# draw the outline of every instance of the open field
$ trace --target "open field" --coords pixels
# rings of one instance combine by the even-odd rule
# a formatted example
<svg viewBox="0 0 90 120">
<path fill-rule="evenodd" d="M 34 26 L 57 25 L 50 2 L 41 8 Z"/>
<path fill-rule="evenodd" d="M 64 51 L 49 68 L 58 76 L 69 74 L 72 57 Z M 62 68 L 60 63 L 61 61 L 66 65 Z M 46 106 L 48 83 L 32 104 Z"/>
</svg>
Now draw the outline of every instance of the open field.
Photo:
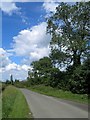
<svg viewBox="0 0 90 120">
<path fill-rule="evenodd" d="M 63 99 L 74 101 L 82 103 L 88 104 L 88 96 L 85 94 L 74 94 L 69 91 L 65 91 L 58 89 L 47 86 L 41 85 L 34 85 L 36 86 L 32 86 L 27 89 L 29 89 L 36 92 L 50 96 L 51 96 Z"/>
<path fill-rule="evenodd" d="M 12 86 L 8 86 L 5 90 L 4 92 L 3 90 L 2 99 L 2 117 L 5 118 L 28 118 L 32 117 L 31 113 L 28 106 L 25 98 L 21 91 L 17 88 Z"/>
</svg>

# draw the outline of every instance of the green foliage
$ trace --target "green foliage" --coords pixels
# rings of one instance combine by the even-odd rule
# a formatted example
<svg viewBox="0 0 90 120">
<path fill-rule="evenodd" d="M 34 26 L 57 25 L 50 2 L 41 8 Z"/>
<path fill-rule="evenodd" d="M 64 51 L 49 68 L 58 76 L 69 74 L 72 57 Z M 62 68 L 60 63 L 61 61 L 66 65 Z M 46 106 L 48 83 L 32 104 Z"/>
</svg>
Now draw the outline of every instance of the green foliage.
<svg viewBox="0 0 90 120">
<path fill-rule="evenodd" d="M 70 6 L 68 3 L 60 3 L 60 5 L 56 8 L 56 12 L 52 14 L 47 19 L 47 24 L 48 24 L 47 28 L 47 32 L 51 34 L 51 43 L 50 41 L 51 52 L 49 57 L 45 57 L 40 59 L 40 60 L 32 62 L 32 64 L 33 70 L 28 72 L 28 76 L 27 81 L 28 79 L 28 85 L 35 85 L 42 84 L 60 89 L 65 90 L 71 91 L 71 92 L 80 94 L 85 93 L 83 94 L 88 94 L 88 87 L 90 72 L 90 62 L 89 55 L 90 49 L 89 51 L 90 46 L 89 37 L 90 39 L 89 30 L 89 14 L 90 2 L 78 2 Z M 67 67 L 66 71 L 61 72 L 59 68 L 64 67 L 64 66 L 68 66 Z M 83 61 L 83 65 L 82 63 L 81 61 Z M 55 67 L 58 66 L 58 68 Z"/>
<path fill-rule="evenodd" d="M 57 64 L 61 67 L 62 65 L 67 64 L 67 70 L 65 74 L 66 75 L 61 78 L 60 76 L 58 81 L 56 76 L 56 78 L 57 83 L 55 82 L 54 75 L 51 81 L 51 84 L 53 87 L 58 85 L 58 88 L 62 89 L 69 90 L 75 93 L 88 93 L 88 82 L 90 71 L 86 69 L 88 69 L 89 68 L 85 65 L 81 65 L 81 60 L 85 58 L 89 59 L 88 58 L 90 50 L 89 52 L 89 49 L 90 48 L 89 41 L 90 36 L 89 35 L 89 14 L 90 2 L 77 2 L 76 4 L 72 5 L 70 5 L 66 3 L 60 3 L 60 5 L 56 8 L 56 12 L 53 14 L 48 18 L 47 19 L 47 24 L 48 24 L 47 28 L 47 32 L 51 34 L 52 36 L 50 44 L 51 48 L 51 52 L 50 57 L 52 60 L 54 65 Z M 70 64 L 73 63 L 73 64 L 71 67 Z"/>
<path fill-rule="evenodd" d="M 15 83 L 19 83 L 19 80 L 15 79 Z"/>
<path fill-rule="evenodd" d="M 89 45 L 88 46 L 89 40 L 89 14 L 90 2 L 77 2 L 76 4 L 72 5 L 70 5 L 66 3 L 60 3 L 60 5 L 56 8 L 56 12 L 48 18 L 47 19 L 47 24 L 48 24 L 47 28 L 47 32 L 51 34 L 52 35 L 51 42 L 51 52 L 50 56 L 53 61 L 54 64 L 58 63 L 60 66 L 63 62 L 63 64 L 70 64 L 73 60 L 73 64 L 76 66 L 80 65 L 81 63 L 81 59 L 82 55 L 85 56 L 87 56 L 88 55 Z"/>
<path fill-rule="evenodd" d="M 5 84 L 8 84 L 6 85 L 11 84 L 11 81 L 7 80 L 6 80 Z"/>
<path fill-rule="evenodd" d="M 33 63 L 31 64 L 33 68 L 33 72 L 29 72 L 28 77 L 29 75 L 28 79 L 31 83 L 32 84 L 41 84 L 39 83 L 43 84 L 43 83 L 47 84 L 49 82 L 47 81 L 50 77 L 50 72 L 52 68 L 52 66 L 51 59 L 47 57 L 43 57 L 45 58 L 42 58 L 38 61 L 31 62 Z"/>
<path fill-rule="evenodd" d="M 51 76 L 49 82 L 50 86 L 55 87 L 57 86 L 59 79 L 58 80 L 59 69 L 57 68 L 52 68 L 50 72 L 51 72 Z"/>
<path fill-rule="evenodd" d="M 6 89 L 7 85 L 3 82 L 1 82 L 0 85 L 0 93 L 4 91 Z"/>
<path fill-rule="evenodd" d="M 50 96 L 51 96 L 64 99 L 78 102 L 83 103 L 87 103 L 88 105 L 88 96 L 85 94 L 77 95 L 79 94 L 73 94 L 72 92 L 68 91 L 58 90 L 57 88 L 49 87 L 51 86 L 37 85 L 33 85 L 35 86 L 31 86 L 27 89 L 29 89 L 36 92 Z"/>
<path fill-rule="evenodd" d="M 74 65 L 67 67 L 67 69 L 64 73 L 64 71 L 62 72 L 57 68 L 51 67 L 53 68 L 48 68 L 47 66 L 47 70 L 45 65 L 45 69 L 45 70 L 42 71 L 42 70 L 41 71 L 38 67 L 38 73 L 32 74 L 34 75 L 33 78 L 28 78 L 28 81 L 27 81 L 25 86 L 27 87 L 33 85 L 43 84 L 49 86 L 54 87 L 59 89 L 71 91 L 71 92 L 81 94 L 88 94 L 88 87 L 90 72 L 90 68 L 89 63 L 90 65 L 90 60 L 88 60 L 90 59 L 86 60 L 83 64 L 78 66 L 79 67 L 75 67 Z M 43 71 L 48 71 L 46 73 L 45 75 L 45 73 L 40 76 L 39 72 L 40 73 L 42 72 L 43 74 Z M 38 65 L 39 62 L 40 61 L 36 61 Z M 43 69 L 44 69 L 44 67 L 42 68 Z M 36 70 L 37 72 L 37 69 Z"/>
<path fill-rule="evenodd" d="M 5 83 L 2 83 L 2 87 L 1 85 L 2 89 L 3 92 L 7 86 Z"/>
<path fill-rule="evenodd" d="M 17 88 L 22 88 L 29 87 L 30 86 L 30 82 L 28 81 L 21 81 L 17 82 L 14 82 L 14 86 L 19 87 Z"/>
<path fill-rule="evenodd" d="M 77 93 L 81 93 L 79 94 L 83 93 L 88 94 L 88 90 L 90 82 L 89 83 L 90 71 L 90 60 L 86 60 L 84 64 L 74 69 L 76 70 L 73 71 L 72 78 L 70 81 L 70 87 L 71 85 L 70 89 L 72 92 Z"/>
</svg>

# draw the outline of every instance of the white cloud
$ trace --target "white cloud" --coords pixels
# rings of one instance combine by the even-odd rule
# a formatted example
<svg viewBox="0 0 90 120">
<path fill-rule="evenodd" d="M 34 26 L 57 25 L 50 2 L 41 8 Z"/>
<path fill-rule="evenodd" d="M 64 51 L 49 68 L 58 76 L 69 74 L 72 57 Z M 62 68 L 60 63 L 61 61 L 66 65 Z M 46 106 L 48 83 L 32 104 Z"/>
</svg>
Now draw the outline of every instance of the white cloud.
<svg viewBox="0 0 90 120">
<path fill-rule="evenodd" d="M 49 48 L 48 46 L 50 42 L 50 35 L 48 34 L 46 34 L 46 28 L 47 24 L 44 22 L 43 22 L 39 24 L 35 26 L 34 26 L 30 29 L 20 31 L 18 35 L 14 37 L 13 38 L 14 43 L 13 46 L 13 51 L 17 54 L 15 55 L 22 56 L 29 56 L 29 57 L 31 61 L 39 59 L 45 56 L 48 56 L 49 54 L 50 49 Z"/>
<path fill-rule="evenodd" d="M 56 8 L 59 4 L 55 2 L 57 1 L 52 0 L 54 1 L 49 0 L 48 1 L 43 3 L 43 7 L 46 11 L 48 13 L 57 11 L 56 10 Z"/>
<path fill-rule="evenodd" d="M 16 70 L 21 71 L 19 70 L 29 71 L 27 70 L 32 68 L 31 67 L 27 65 L 23 64 L 25 65 L 18 65 L 15 63 L 11 63 L 9 64 L 5 67 L 5 69 L 6 71 L 11 70 Z"/>
<path fill-rule="evenodd" d="M 12 0 L 9 1 L 11 2 L 0 2 L 0 9 L 5 13 L 9 15 L 13 15 L 11 14 L 14 13 L 20 10 L 20 7 L 19 9 L 13 1 L 12 3 Z"/>
<path fill-rule="evenodd" d="M 11 62 L 9 58 L 10 54 L 7 52 L 2 48 L 0 48 L 0 67 L 4 67 L 10 63 Z"/>
<path fill-rule="evenodd" d="M 30 29 L 20 31 L 20 32 L 17 36 L 13 37 L 13 41 L 14 41 L 13 45 L 13 49 L 11 50 L 5 50 L 2 48 L 0 48 L 0 55 L 1 57 L 0 62 L 2 65 L 0 69 L 0 74 L 2 74 L 2 79 L 4 80 L 9 79 L 11 73 L 13 75 L 15 79 L 22 79 L 22 80 L 26 78 L 28 74 L 26 73 L 28 73 L 28 69 L 32 70 L 32 68 L 26 63 L 25 62 L 21 65 L 11 61 L 10 58 L 12 52 L 13 52 L 17 53 L 15 54 L 19 56 L 25 57 L 25 60 L 23 61 L 27 60 L 29 64 L 30 63 L 34 60 L 37 60 L 45 56 L 48 56 L 50 51 L 49 46 L 50 39 L 50 35 L 48 34 L 47 36 L 46 32 L 46 28 L 47 24 L 44 22 L 43 22 L 39 24 L 35 26 L 34 26 Z M 3 58 L 3 62 L 2 60 Z"/>
<path fill-rule="evenodd" d="M 28 71 L 23 70 L 19 70 L 19 71 L 16 69 L 13 70 L 4 71 L 0 74 L 2 74 L 2 81 L 4 81 L 8 79 L 10 80 L 10 76 L 12 73 L 14 80 L 16 79 L 23 80 L 25 80 L 27 78 L 28 74 L 27 75 Z"/>
<path fill-rule="evenodd" d="M 0 80 L 2 77 L 2 81 L 3 80 L 9 79 L 11 73 L 14 77 L 14 79 L 22 79 L 20 80 L 26 79 L 26 78 L 28 74 L 26 73 L 28 73 L 28 69 L 31 70 L 33 69 L 28 65 L 24 64 L 21 65 L 17 64 L 16 63 L 11 61 L 9 57 L 10 57 L 11 54 L 7 52 L 7 51 L 2 48 L 0 48 Z"/>
<path fill-rule="evenodd" d="M 5 68 L 6 71 L 11 70 L 18 69 L 19 66 L 15 63 L 12 63 L 8 64 Z"/>
<path fill-rule="evenodd" d="M 2 0 L 4 1 L 0 2 L 0 9 L 5 13 L 9 15 L 12 15 L 14 13 L 21 17 L 23 23 L 27 25 L 29 25 L 30 24 L 28 20 L 28 16 L 27 18 L 23 13 L 24 12 L 19 11 L 21 10 L 21 8 L 16 6 L 16 4 L 14 0 L 4 0 L 6 1 Z M 21 1 L 17 1 L 19 2 L 23 2 L 23 0 Z"/>
<path fill-rule="evenodd" d="M 0 73 L 2 76 L 2 80 L 10 79 L 9 78 L 11 74 L 12 74 L 14 78 L 14 79 L 18 79 L 23 80 L 27 78 L 28 74 L 28 70 L 32 70 L 33 69 L 29 66 L 24 64 L 23 65 L 19 65 L 15 63 L 10 63 L 6 66 L 4 67 L 6 68 L 0 68 Z"/>
<path fill-rule="evenodd" d="M 31 52 L 30 55 L 33 59 L 37 59 L 37 60 L 45 56 L 49 56 L 48 55 L 50 51 L 50 50 L 49 46 L 41 48 L 36 48 L 36 51 Z"/>
<path fill-rule="evenodd" d="M 33 69 L 29 66 L 27 65 L 22 65 L 21 68 L 26 71 L 31 70 Z"/>
</svg>

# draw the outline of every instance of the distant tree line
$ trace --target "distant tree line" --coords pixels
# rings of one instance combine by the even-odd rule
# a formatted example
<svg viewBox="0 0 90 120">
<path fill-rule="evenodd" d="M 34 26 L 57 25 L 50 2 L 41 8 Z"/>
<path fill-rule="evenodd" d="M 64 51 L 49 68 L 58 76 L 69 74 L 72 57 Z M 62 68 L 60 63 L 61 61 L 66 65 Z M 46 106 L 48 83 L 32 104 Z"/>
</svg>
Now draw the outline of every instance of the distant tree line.
<svg viewBox="0 0 90 120">
<path fill-rule="evenodd" d="M 10 78 L 10 80 L 6 80 L 5 84 L 6 82 L 7 86 L 9 84 L 14 85 L 15 83 L 19 83 L 19 80 L 15 79 L 15 82 L 13 79 L 13 75 L 11 73 Z"/>
</svg>

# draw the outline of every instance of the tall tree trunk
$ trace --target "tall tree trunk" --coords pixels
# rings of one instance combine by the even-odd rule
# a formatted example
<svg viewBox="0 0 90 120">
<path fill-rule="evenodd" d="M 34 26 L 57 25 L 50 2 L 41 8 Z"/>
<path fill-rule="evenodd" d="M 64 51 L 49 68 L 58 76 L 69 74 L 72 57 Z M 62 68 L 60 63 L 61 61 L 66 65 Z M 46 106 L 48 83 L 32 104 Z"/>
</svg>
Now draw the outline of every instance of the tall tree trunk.
<svg viewBox="0 0 90 120">
<path fill-rule="evenodd" d="M 77 51 L 74 51 L 73 58 L 73 65 L 76 67 L 81 64 L 80 57 L 81 56 L 77 54 Z"/>
</svg>

